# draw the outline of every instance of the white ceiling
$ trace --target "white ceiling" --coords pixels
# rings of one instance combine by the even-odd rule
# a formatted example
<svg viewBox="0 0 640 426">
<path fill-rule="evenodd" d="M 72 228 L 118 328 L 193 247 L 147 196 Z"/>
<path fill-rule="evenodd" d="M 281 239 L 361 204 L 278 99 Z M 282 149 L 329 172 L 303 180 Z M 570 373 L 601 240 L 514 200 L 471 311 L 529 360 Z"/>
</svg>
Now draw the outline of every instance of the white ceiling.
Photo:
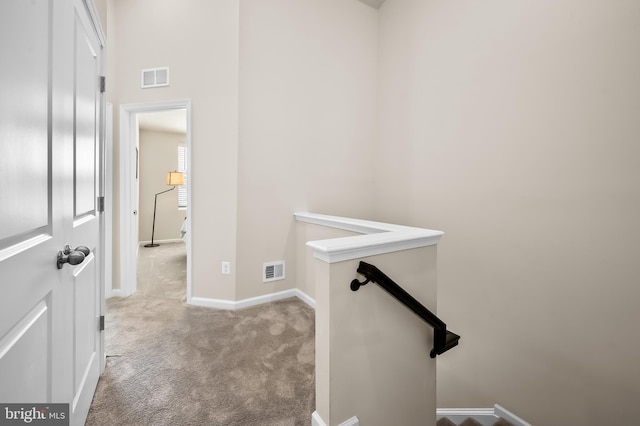
<svg viewBox="0 0 640 426">
<path fill-rule="evenodd" d="M 186 109 L 173 109 L 173 110 L 145 113 L 139 113 L 137 114 L 139 126 L 140 129 L 186 134 Z"/>
<path fill-rule="evenodd" d="M 358 0 L 373 7 L 377 9 L 378 8 L 383 4 L 385 0 Z"/>
</svg>

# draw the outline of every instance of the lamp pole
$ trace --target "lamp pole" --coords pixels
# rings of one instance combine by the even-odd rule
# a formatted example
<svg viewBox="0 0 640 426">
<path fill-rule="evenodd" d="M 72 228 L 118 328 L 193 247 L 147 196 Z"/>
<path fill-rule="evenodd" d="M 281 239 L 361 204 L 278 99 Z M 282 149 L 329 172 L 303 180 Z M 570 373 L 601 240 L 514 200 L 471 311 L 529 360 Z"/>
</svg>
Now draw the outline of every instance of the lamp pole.
<svg viewBox="0 0 640 426">
<path fill-rule="evenodd" d="M 143 245 L 145 246 L 143 247 L 157 247 L 160 245 L 154 243 L 155 223 L 156 217 L 157 199 L 158 195 L 168 192 L 175 189 L 175 185 L 173 187 L 169 189 L 155 194 L 154 207 L 153 221 L 152 230 L 152 238 L 151 243 Z"/>
</svg>

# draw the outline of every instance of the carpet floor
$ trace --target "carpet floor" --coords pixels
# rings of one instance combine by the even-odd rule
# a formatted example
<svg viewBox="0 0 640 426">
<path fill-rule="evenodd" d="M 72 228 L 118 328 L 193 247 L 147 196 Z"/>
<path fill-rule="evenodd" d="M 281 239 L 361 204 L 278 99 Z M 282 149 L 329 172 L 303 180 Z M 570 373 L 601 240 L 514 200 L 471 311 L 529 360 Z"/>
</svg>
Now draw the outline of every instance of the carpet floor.
<svg viewBox="0 0 640 426">
<path fill-rule="evenodd" d="M 87 420 L 87 426 L 118 425 L 254 425 L 277 426 L 309 425 L 315 405 L 315 348 L 314 343 L 315 311 L 295 298 L 235 311 L 189 306 L 184 303 L 186 256 L 183 243 L 168 243 L 156 248 L 141 248 L 138 263 L 138 293 L 127 298 L 114 298 L 107 300 L 105 337 L 107 357 L 106 369 L 98 384 Z"/>
</svg>

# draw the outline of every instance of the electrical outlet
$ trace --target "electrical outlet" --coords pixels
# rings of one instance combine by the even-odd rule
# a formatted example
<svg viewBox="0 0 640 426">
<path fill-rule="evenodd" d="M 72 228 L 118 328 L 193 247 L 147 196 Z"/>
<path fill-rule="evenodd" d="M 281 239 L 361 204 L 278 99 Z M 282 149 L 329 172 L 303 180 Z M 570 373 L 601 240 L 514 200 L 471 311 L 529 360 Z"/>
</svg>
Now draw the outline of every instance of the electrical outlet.
<svg viewBox="0 0 640 426">
<path fill-rule="evenodd" d="M 223 261 L 222 264 L 222 274 L 229 275 L 230 273 L 230 262 Z"/>
</svg>

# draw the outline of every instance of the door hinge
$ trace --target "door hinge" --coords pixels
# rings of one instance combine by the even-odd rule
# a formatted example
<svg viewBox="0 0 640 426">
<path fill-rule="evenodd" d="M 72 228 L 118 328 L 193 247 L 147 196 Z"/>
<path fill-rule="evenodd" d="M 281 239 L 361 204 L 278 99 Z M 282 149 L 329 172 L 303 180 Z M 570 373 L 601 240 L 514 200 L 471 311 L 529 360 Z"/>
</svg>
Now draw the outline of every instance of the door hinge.
<svg viewBox="0 0 640 426">
<path fill-rule="evenodd" d="M 104 76 L 100 76 L 100 92 L 103 93 L 106 91 L 106 77 Z"/>
<path fill-rule="evenodd" d="M 98 212 L 104 212 L 105 206 L 105 198 L 104 196 L 100 196 L 97 200 L 98 204 Z"/>
<path fill-rule="evenodd" d="M 100 331 L 104 331 L 105 329 L 105 319 L 104 315 L 101 315 L 99 321 L 99 329 Z"/>
</svg>

